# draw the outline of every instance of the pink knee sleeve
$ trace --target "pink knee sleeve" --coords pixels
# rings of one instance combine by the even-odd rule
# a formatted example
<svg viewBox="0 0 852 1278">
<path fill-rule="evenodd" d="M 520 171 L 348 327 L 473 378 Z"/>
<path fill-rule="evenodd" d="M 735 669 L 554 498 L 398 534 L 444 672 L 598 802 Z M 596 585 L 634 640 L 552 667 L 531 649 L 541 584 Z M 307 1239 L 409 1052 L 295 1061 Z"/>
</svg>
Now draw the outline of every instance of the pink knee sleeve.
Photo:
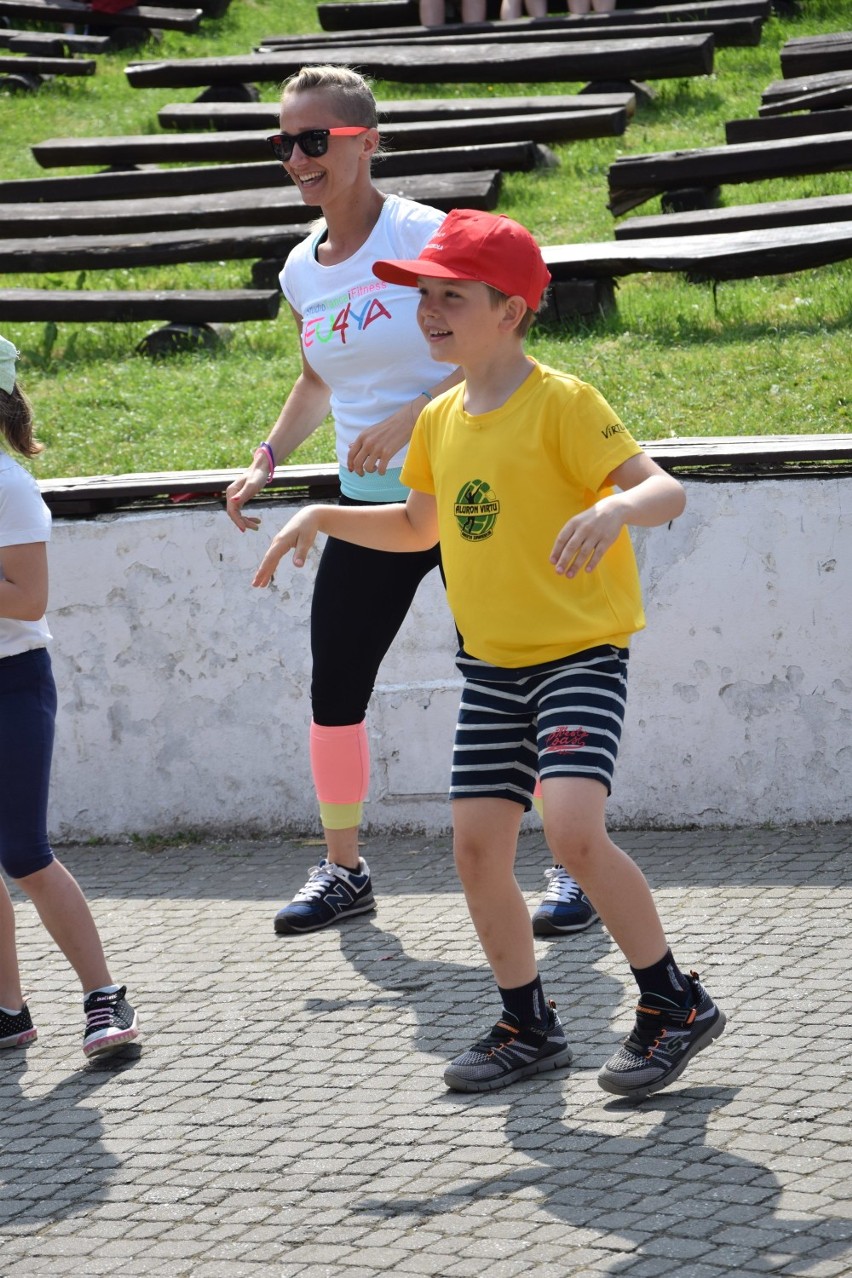
<svg viewBox="0 0 852 1278">
<path fill-rule="evenodd" d="M 310 761 L 316 792 L 320 803 L 346 805 L 361 803 L 366 798 L 369 785 L 370 753 L 365 721 L 355 725 L 321 726 L 312 721 L 310 729 Z"/>
</svg>

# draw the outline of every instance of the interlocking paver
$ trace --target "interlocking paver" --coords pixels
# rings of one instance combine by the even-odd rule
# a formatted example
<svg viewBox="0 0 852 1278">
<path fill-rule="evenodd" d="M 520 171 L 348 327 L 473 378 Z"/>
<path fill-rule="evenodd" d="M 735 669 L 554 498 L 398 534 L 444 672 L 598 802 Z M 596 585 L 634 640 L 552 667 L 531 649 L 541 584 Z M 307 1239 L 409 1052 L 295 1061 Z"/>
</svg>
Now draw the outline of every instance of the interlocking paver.
<svg viewBox="0 0 852 1278">
<path fill-rule="evenodd" d="M 852 827 L 767 830 L 627 831 L 618 836 L 649 876 L 679 960 L 698 969 L 729 1016 L 729 1029 L 671 1089 L 638 1106 L 609 1097 L 596 1086 L 596 1070 L 631 1024 L 635 994 L 626 967 L 603 929 L 537 943 L 546 987 L 556 1000 L 576 1054 L 572 1069 L 479 1097 L 448 1094 L 441 1080 L 442 1064 L 495 1019 L 495 998 L 454 875 L 448 838 L 367 838 L 379 912 L 303 938 L 275 938 L 271 916 L 301 883 L 317 852 L 310 840 L 210 842 L 151 849 L 138 845 L 60 849 L 92 902 L 116 975 L 127 981 L 141 1014 L 144 1046 L 87 1066 L 80 1050 L 82 1019 L 73 977 L 17 893 L 18 939 L 39 1038 L 28 1050 L 0 1053 L 0 1242 L 6 1269 L 69 1278 L 126 1271 L 152 1278 L 373 1278 L 389 1274 L 452 1278 L 487 1268 L 490 1278 L 640 1278 L 677 1268 L 678 1278 L 841 1278 L 852 1273 L 848 1047 L 852 999 L 849 989 Z M 535 831 L 523 835 L 517 877 L 532 906 L 540 898 L 546 855 Z"/>
</svg>

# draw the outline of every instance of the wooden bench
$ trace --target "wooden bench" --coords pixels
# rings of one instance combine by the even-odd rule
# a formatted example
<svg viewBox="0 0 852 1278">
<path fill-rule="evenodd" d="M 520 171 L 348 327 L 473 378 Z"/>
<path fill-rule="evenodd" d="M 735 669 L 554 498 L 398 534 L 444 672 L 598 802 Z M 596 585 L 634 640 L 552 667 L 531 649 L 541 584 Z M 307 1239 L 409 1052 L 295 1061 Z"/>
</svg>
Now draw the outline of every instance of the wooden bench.
<svg viewBox="0 0 852 1278">
<path fill-rule="evenodd" d="M 804 110 L 816 112 L 852 104 L 852 72 L 841 71 L 826 74 L 772 82 L 761 95 L 760 117 Z"/>
<path fill-rule="evenodd" d="M 0 240 L 0 273 L 43 273 L 61 271 L 100 270 L 226 260 L 273 258 L 283 260 L 305 234 L 304 224 L 251 225 L 163 231 L 150 238 L 130 233 L 61 236 L 32 238 L 18 237 Z"/>
<path fill-rule="evenodd" d="M 150 290 L 111 290 L 107 291 L 35 289 L 0 289 L 0 322 L 131 322 L 157 320 L 188 324 L 227 323 L 253 320 L 274 319 L 278 314 L 282 295 L 279 289 L 192 290 L 186 291 Z"/>
<path fill-rule="evenodd" d="M 89 28 L 108 27 L 129 27 L 196 32 L 203 16 L 200 7 L 183 11 L 169 8 L 143 6 L 126 9 L 118 13 L 100 13 L 75 0 L 0 0 L 0 17 L 50 25 L 65 24 Z"/>
<path fill-rule="evenodd" d="M 276 186 L 282 182 L 282 166 L 275 160 L 263 163 L 176 167 L 168 169 L 150 168 L 127 171 L 0 181 L 0 201 L 8 203 L 43 201 L 103 199 L 133 199 L 157 196 L 177 196 L 196 193 L 234 191 Z M 409 177 L 474 172 L 490 169 L 526 172 L 549 165 L 553 161 L 547 149 L 529 141 L 392 153 L 373 159 L 373 172 L 381 182 Z"/>
<path fill-rule="evenodd" d="M 616 240 L 683 235 L 710 234 L 786 226 L 800 226 L 826 222 L 839 222 L 852 220 L 852 194 L 798 199 L 660 215 L 631 217 L 616 226 L 614 232 Z"/>
<path fill-rule="evenodd" d="M 784 138 L 807 136 L 826 133 L 852 132 L 852 104 L 849 107 L 798 114 L 785 114 L 773 116 L 739 119 L 726 122 L 725 127 L 726 141 L 730 144 L 768 141 Z"/>
<path fill-rule="evenodd" d="M 13 52 L 27 53 L 59 58 L 66 57 L 69 52 L 90 53 L 101 53 L 110 49 L 110 42 L 107 36 L 72 34 L 64 32 L 41 32 L 23 31 L 0 27 L 0 48 L 7 48 Z"/>
<path fill-rule="evenodd" d="M 799 37 L 788 40 L 782 48 L 780 54 L 782 74 L 785 79 L 832 72 L 852 70 L 852 32 L 846 31 Z"/>
<path fill-rule="evenodd" d="M 321 47 L 327 48 L 345 44 L 352 46 L 381 43 L 404 47 L 414 46 L 435 47 L 448 44 L 489 42 L 509 44 L 546 40 L 556 42 L 608 39 L 665 38 L 671 35 L 712 34 L 716 48 L 757 46 L 760 42 L 764 18 L 757 15 L 729 18 L 662 20 L 656 22 L 622 23 L 618 14 L 594 15 L 604 20 L 595 24 L 566 17 L 517 22 L 455 24 L 438 27 L 423 26 L 374 29 L 328 35 L 322 38 Z M 320 42 L 315 35 L 290 35 L 264 38 L 260 46 L 262 53 L 318 46 Z"/>
<path fill-rule="evenodd" d="M 518 44 L 507 58 L 505 46 L 495 43 L 398 48 L 392 45 L 337 46 L 330 48 L 307 46 L 297 51 L 248 56 L 131 63 L 126 69 L 126 77 L 134 87 L 176 88 L 231 83 L 279 82 L 311 61 L 355 66 L 365 75 L 389 81 L 423 83 L 477 83 L 621 81 L 638 81 L 712 74 L 713 64 L 713 37 L 707 34 L 650 39 L 612 40 Z"/>
<path fill-rule="evenodd" d="M 317 14 L 323 31 L 333 33 L 393 27 L 408 27 L 420 25 L 418 0 L 355 0 L 348 3 L 318 3 Z M 771 0 L 707 0 L 703 3 L 687 0 L 666 4 L 650 3 L 640 8 L 628 1 L 627 5 L 617 4 L 615 17 L 620 24 L 625 21 L 641 23 L 649 13 L 648 21 L 681 20 L 677 15 L 681 13 L 684 20 L 749 16 L 769 16 Z M 613 15 L 591 13 L 582 17 L 583 25 L 604 25 Z M 487 0 L 487 19 L 492 22 L 499 19 L 500 0 Z M 564 0 L 549 0 L 548 13 L 561 18 L 565 15 Z M 549 22 L 549 18 L 534 20 L 536 26 Z"/>
<path fill-rule="evenodd" d="M 714 282 L 790 273 L 842 261 L 852 257 L 852 221 L 711 234 L 625 239 L 616 242 L 549 246 L 541 249 L 553 278 L 544 319 L 570 321 L 615 308 L 615 279 L 628 274 L 655 272 L 683 273 L 690 282 Z"/>
<path fill-rule="evenodd" d="M 80 164 L 221 162 L 225 163 L 258 161 L 271 153 L 265 134 L 238 131 L 189 134 L 135 135 L 113 138 L 50 139 L 32 146 L 32 155 L 43 168 Z M 504 141 L 562 142 L 589 137 L 618 136 L 624 132 L 627 122 L 627 112 L 620 107 L 608 110 L 500 117 L 458 121 L 407 122 L 392 126 L 385 135 L 387 145 L 397 151 L 467 144 L 472 146 Z"/>
<path fill-rule="evenodd" d="M 722 185 L 849 170 L 852 166 L 852 132 L 763 142 L 623 157 L 615 161 L 608 171 L 609 209 L 617 216 L 661 194 L 685 188 L 713 188 Z"/>
<path fill-rule="evenodd" d="M 584 94 L 543 95 L 539 97 L 504 97 L 484 99 L 468 98 L 396 100 L 378 102 L 380 129 L 406 122 L 455 121 L 503 116 L 537 115 L 570 111 L 609 110 L 624 110 L 629 118 L 635 113 L 636 99 L 634 93 Z M 157 112 L 158 123 L 165 128 L 192 129 L 202 126 L 219 130 L 260 129 L 278 130 L 279 102 L 271 102 L 197 102 L 168 104 Z"/>
<path fill-rule="evenodd" d="M 0 203 L 0 238 L 23 239 L 75 235 L 121 234 L 242 225 L 270 225 L 278 220 L 284 223 L 307 223 L 316 217 L 316 208 L 305 204 L 293 186 L 279 181 L 275 187 L 228 192 L 133 199 L 58 201 L 31 203 Z M 379 189 L 428 204 L 445 211 L 455 208 L 494 210 L 499 197 L 501 174 L 495 170 L 471 173 L 439 175 L 377 182 Z"/>
<path fill-rule="evenodd" d="M 10 88 L 22 90 L 34 90 L 49 77 L 87 77 L 95 74 L 97 67 L 95 60 L 61 56 L 57 57 L 23 56 L 12 55 L 0 58 L 0 88 Z"/>
</svg>

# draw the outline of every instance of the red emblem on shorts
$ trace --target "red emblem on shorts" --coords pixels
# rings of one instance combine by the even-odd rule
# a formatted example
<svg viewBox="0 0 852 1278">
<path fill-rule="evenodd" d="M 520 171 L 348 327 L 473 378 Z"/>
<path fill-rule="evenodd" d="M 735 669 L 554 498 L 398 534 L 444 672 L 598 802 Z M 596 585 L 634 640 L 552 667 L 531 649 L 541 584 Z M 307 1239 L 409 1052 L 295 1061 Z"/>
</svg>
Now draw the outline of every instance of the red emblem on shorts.
<svg viewBox="0 0 852 1278">
<path fill-rule="evenodd" d="M 587 744 L 589 733 L 584 729 L 580 728 L 572 729 L 562 727 L 555 730 L 546 740 L 545 749 L 562 754 L 573 753 L 583 748 Z"/>
</svg>

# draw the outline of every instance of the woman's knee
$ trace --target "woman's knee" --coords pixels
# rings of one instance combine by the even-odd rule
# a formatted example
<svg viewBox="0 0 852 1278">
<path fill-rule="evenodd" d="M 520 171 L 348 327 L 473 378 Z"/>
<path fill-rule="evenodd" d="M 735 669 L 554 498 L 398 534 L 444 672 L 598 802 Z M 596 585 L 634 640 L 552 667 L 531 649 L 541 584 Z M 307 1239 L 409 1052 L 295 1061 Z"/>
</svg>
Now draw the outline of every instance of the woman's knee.
<svg viewBox="0 0 852 1278">
<path fill-rule="evenodd" d="M 27 887 L 25 880 L 34 874 L 46 868 L 53 862 L 54 856 L 50 847 L 39 846 L 35 848 L 0 848 L 0 865 L 6 874 L 15 881 L 26 891 Z"/>
</svg>

